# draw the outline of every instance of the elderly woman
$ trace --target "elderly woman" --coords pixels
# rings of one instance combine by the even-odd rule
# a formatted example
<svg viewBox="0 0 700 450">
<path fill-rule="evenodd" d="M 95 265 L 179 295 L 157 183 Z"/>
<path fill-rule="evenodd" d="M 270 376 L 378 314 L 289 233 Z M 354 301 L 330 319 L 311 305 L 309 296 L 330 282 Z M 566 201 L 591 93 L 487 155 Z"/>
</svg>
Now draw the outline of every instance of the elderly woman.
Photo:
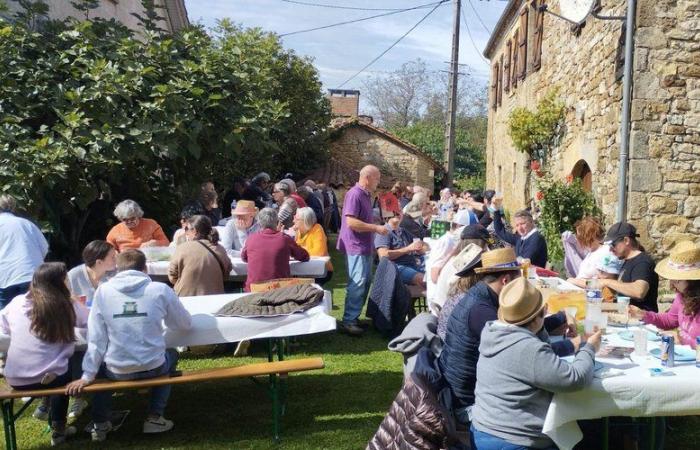
<svg viewBox="0 0 700 450">
<path fill-rule="evenodd" d="M 232 220 L 227 222 L 221 235 L 221 244 L 227 252 L 233 256 L 238 256 L 250 235 L 260 230 L 259 226 L 255 219 L 257 209 L 254 202 L 247 200 L 239 200 L 235 208 L 231 210 Z"/>
<path fill-rule="evenodd" d="M 265 208 L 272 200 L 267 191 L 271 178 L 267 173 L 261 172 L 254 176 L 243 192 L 242 199 L 254 201 L 257 208 Z"/>
<path fill-rule="evenodd" d="M 143 218 L 144 213 L 141 207 L 134 200 L 124 200 L 118 204 L 113 213 L 116 218 L 121 222 L 113 227 L 109 232 L 106 239 L 119 252 L 125 249 L 137 249 L 141 247 L 158 246 L 168 246 L 169 242 L 161 227 L 155 220 Z"/>
<path fill-rule="evenodd" d="M 274 185 L 272 193 L 273 199 L 277 205 L 277 212 L 280 224 L 282 224 L 285 230 L 291 228 L 293 224 L 293 219 L 297 209 L 298 209 L 298 204 L 291 196 L 291 188 L 289 184 L 284 182 L 279 182 Z"/>
<path fill-rule="evenodd" d="M 299 246 L 307 251 L 310 256 L 329 256 L 326 236 L 322 226 L 317 221 L 316 215 L 312 208 L 306 207 L 304 208 L 299 208 L 294 218 L 294 228 L 296 232 L 296 242 Z M 333 273 L 333 267 L 330 259 L 326 264 L 327 273 L 325 277 L 316 279 L 316 283 L 322 286 L 326 283 L 331 280 Z"/>
<path fill-rule="evenodd" d="M 190 219 L 186 230 L 188 242 L 178 246 L 170 262 L 168 277 L 174 288 L 175 292 L 180 296 L 189 296 L 219 294 L 224 293 L 224 282 L 232 270 L 232 263 L 223 247 L 218 244 L 218 234 L 212 227 L 211 220 L 205 215 L 196 215 Z"/>
<path fill-rule="evenodd" d="M 286 278 L 290 276 L 290 269 L 289 262 L 291 257 L 299 261 L 309 261 L 309 255 L 307 251 L 299 246 L 293 239 L 278 230 L 279 220 L 277 212 L 271 208 L 265 208 L 258 213 L 257 218 L 261 231 L 250 236 L 247 241 L 241 253 L 242 260 L 248 263 L 248 271 L 245 286 L 245 291 L 249 292 L 251 284 L 263 282 L 279 278 Z"/>
<path fill-rule="evenodd" d="M 297 202 L 298 207 L 304 207 L 308 206 L 306 203 L 305 199 L 301 197 L 298 193 L 297 184 L 290 178 L 286 177 L 279 182 L 284 183 L 289 186 L 290 192 L 289 196 Z"/>
</svg>

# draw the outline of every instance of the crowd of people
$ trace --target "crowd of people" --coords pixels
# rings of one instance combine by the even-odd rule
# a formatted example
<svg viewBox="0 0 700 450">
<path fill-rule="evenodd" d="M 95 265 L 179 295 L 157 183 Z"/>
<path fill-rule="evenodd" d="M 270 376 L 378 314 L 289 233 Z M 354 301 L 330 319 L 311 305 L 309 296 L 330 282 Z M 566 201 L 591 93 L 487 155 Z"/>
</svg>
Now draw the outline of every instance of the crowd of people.
<svg viewBox="0 0 700 450">
<path fill-rule="evenodd" d="M 401 283 L 423 289 L 442 344 L 435 361 L 450 395 L 450 411 L 463 431 L 469 428 L 472 448 L 553 448 L 553 443 L 541 430 L 553 393 L 584 388 L 591 381 L 595 356 L 600 346 L 601 332 L 580 336 L 574 318 L 562 311 L 548 311 L 541 293 L 522 274 L 528 270 L 548 267 L 548 246 L 530 209 L 513 212 L 511 229 L 501 195 L 493 190 L 460 192 L 443 188 L 434 202 L 428 189 L 396 183 L 380 192 L 381 171 L 372 165 L 361 168 L 357 183 L 342 194 L 310 179 L 298 186 L 289 173 L 274 184 L 267 173 L 259 173 L 249 181 L 237 178 L 222 199 L 231 208 L 224 212 L 213 183 L 203 183 L 197 200 L 184 205 L 171 241 L 157 221 L 144 217 L 144 211 L 133 199 L 119 202 L 112 213 L 119 221 L 102 240 L 88 242 L 82 253 L 83 263 L 69 270 L 61 262 L 44 262 L 50 246 L 37 226 L 16 214 L 16 201 L 9 195 L 0 195 L 0 331 L 12 337 L 3 372 L 8 384 L 19 391 L 67 385 L 65 393 L 45 399 L 33 415 L 50 420 L 52 444 L 58 445 L 77 430 L 67 424 L 67 418 L 80 416 L 87 403 L 83 390 L 97 379 L 129 380 L 155 377 L 175 372 L 179 353 L 165 346 L 163 327 L 188 330 L 192 319 L 178 297 L 222 294 L 235 257 L 249 264 L 244 290 L 254 284 L 290 276 L 290 257 L 301 262 L 317 256 L 329 256 L 328 233 L 338 232 L 337 249 L 344 255 L 347 271 L 345 304 L 338 330 L 352 336 L 364 335 L 367 324 L 359 319 L 368 295 L 376 257 L 393 263 Z M 629 315 L 665 330 L 675 329 L 678 342 L 693 346 L 700 331 L 700 247 L 690 242 L 680 242 L 658 266 L 640 243 L 634 225 L 622 222 L 605 229 L 600 218 L 583 217 L 572 232 L 562 233 L 567 281 L 580 287 L 602 289 L 610 301 L 617 295 L 630 297 Z M 170 387 L 153 387 L 143 433 L 160 433 L 174 426 L 164 415 Z M 101 392 L 92 397 L 92 440 L 104 441 L 110 429 L 111 392 Z M 171 248 L 167 284 L 153 281 L 148 275 L 146 254 L 151 246 Z M 659 276 L 668 279 L 676 297 L 669 311 L 658 313 Z M 88 328 L 86 351 L 75 351 L 76 328 Z M 328 260 L 325 277 L 316 280 L 321 286 L 331 280 L 335 268 Z M 439 237 L 431 235 L 436 226 L 445 231 Z M 573 355 L 573 362 L 564 362 L 560 357 Z"/>
</svg>

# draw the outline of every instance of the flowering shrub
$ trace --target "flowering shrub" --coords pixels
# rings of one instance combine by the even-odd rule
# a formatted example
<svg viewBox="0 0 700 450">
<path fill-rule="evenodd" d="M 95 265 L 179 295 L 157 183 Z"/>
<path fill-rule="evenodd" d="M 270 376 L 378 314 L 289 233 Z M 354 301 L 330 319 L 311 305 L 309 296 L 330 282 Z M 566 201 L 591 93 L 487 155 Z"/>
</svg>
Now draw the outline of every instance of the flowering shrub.
<svg viewBox="0 0 700 450">
<path fill-rule="evenodd" d="M 564 257 L 561 239 L 561 233 L 567 230 L 573 231 L 575 223 L 586 215 L 599 216 L 600 212 L 591 193 L 585 191 L 580 179 L 574 179 L 572 175 L 567 176 L 565 181 L 554 179 L 548 172 L 544 172 L 536 182 L 538 190 L 535 196 L 540 209 L 539 220 L 539 228 L 545 238 L 548 248 L 548 259 L 554 266 L 562 262 Z"/>
</svg>

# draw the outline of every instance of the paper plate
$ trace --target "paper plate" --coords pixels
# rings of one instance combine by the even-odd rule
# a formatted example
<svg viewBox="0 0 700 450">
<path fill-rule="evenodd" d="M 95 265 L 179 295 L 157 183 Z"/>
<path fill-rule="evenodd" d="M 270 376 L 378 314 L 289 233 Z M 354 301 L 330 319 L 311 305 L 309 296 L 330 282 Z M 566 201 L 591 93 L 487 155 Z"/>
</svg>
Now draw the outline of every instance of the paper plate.
<svg viewBox="0 0 700 450">
<path fill-rule="evenodd" d="M 695 361 L 696 356 L 694 350 L 684 347 L 678 346 L 674 348 L 674 358 L 676 362 L 684 362 Z M 661 357 L 661 349 L 657 348 L 652 349 L 648 352 L 653 356 L 660 359 Z"/>
<path fill-rule="evenodd" d="M 628 341 L 634 341 L 634 332 L 629 330 L 619 332 L 618 336 L 622 339 Z M 661 336 L 660 336 L 655 333 L 648 331 L 647 332 L 647 340 L 652 341 L 661 341 Z"/>
</svg>

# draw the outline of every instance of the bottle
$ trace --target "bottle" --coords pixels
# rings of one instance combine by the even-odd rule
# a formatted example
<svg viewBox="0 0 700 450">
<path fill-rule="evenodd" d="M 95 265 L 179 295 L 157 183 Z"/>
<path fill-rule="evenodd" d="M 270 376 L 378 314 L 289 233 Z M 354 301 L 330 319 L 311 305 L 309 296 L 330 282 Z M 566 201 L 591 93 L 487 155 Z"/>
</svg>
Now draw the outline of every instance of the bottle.
<svg viewBox="0 0 700 450">
<path fill-rule="evenodd" d="M 675 357 L 674 352 L 675 348 L 674 338 L 671 336 L 663 336 L 661 346 L 661 365 L 670 368 L 674 367 L 675 363 Z"/>
<path fill-rule="evenodd" d="M 696 367 L 700 368 L 700 336 L 699 336 L 697 337 L 696 338 Z"/>
</svg>

